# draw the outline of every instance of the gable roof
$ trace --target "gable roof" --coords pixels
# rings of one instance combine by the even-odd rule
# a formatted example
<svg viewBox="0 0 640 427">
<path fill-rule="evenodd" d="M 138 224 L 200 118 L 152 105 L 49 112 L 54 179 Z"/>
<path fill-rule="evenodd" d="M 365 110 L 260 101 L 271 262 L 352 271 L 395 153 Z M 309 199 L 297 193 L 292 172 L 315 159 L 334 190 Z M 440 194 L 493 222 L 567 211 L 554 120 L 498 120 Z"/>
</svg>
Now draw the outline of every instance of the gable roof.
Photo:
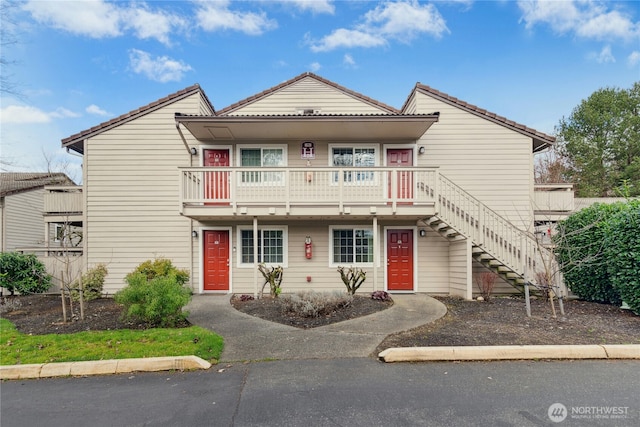
<svg viewBox="0 0 640 427">
<path fill-rule="evenodd" d="M 178 100 L 192 95 L 196 93 L 200 93 L 207 103 L 211 110 L 215 112 L 213 105 L 198 84 L 193 85 L 136 109 L 93 127 L 82 131 L 66 138 L 62 139 L 62 146 L 72 149 L 82 155 L 84 151 L 83 143 L 86 138 L 90 138 L 114 127 L 118 126 L 170 104 Z"/>
<path fill-rule="evenodd" d="M 292 85 L 306 78 L 311 78 L 340 91 L 363 102 L 385 110 L 392 114 L 400 114 L 399 110 L 381 102 L 373 99 L 323 78 L 311 72 L 306 72 L 273 87 L 219 110 L 215 115 L 226 115 L 234 111 L 264 98 L 282 89 Z"/>
<path fill-rule="evenodd" d="M 448 104 L 462 109 L 470 113 L 503 126 L 522 134 L 533 139 L 533 151 L 536 152 L 546 148 L 555 143 L 556 138 L 554 137 L 521 124 L 476 106 L 420 83 L 417 83 L 414 89 L 403 106 L 402 110 L 405 109 L 412 95 L 416 92 L 421 92 Z"/>
<path fill-rule="evenodd" d="M 65 173 L 38 173 L 16 172 L 14 173 L 0 173 L 0 196 L 5 196 L 24 192 L 43 187 L 47 185 L 76 185 Z"/>
</svg>

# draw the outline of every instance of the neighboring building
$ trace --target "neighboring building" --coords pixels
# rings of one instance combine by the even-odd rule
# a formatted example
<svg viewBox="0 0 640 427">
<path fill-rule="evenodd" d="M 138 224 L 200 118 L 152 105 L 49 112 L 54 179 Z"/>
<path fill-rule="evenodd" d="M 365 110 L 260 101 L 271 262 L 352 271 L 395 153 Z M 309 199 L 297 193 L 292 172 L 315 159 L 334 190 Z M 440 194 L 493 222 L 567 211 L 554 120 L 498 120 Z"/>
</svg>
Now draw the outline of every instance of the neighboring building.
<svg viewBox="0 0 640 427">
<path fill-rule="evenodd" d="M 536 184 L 534 195 L 534 217 L 536 233 L 541 243 L 548 247 L 552 246 L 552 236 L 556 234 L 557 226 L 558 221 L 564 220 L 570 215 L 580 210 L 588 207 L 596 203 L 609 204 L 620 202 L 624 202 L 627 198 L 619 197 L 589 198 L 576 198 L 573 189 L 573 184 L 569 183 L 559 183 L 557 184 Z"/>
<path fill-rule="evenodd" d="M 20 173 L 0 173 L 0 248 L 2 252 L 6 252 L 26 248 L 39 248 L 53 246 L 60 246 L 71 227 L 81 227 L 81 210 L 79 223 L 69 221 L 68 212 L 52 212 L 54 202 L 50 195 L 53 187 L 65 192 L 70 186 L 74 192 L 82 189 L 63 173 Z M 48 217 L 53 213 L 66 215 L 55 218 Z M 75 209 L 82 209 L 81 203 Z"/>
<path fill-rule="evenodd" d="M 190 271 L 194 292 L 255 293 L 264 283 L 256 268 L 260 262 L 284 266 L 283 291 L 344 289 L 336 267 L 343 265 L 364 268 L 368 277 L 360 291 L 422 292 L 459 295 L 469 299 L 476 290 L 473 277 L 488 266 L 515 285 L 534 280 L 539 250 L 534 237 L 533 195 L 534 191 L 533 154 L 554 144 L 554 138 L 418 83 L 400 110 L 308 72 L 216 112 L 198 84 L 62 140 L 62 145 L 84 156 L 84 249 L 87 267 L 104 262 L 110 271 L 104 288 L 109 294 L 124 286 L 124 276 L 144 260 L 161 256 Z"/>
<path fill-rule="evenodd" d="M 83 267 L 82 246 L 83 200 L 82 187 L 77 185 L 63 173 L 0 173 L 0 239 L 2 252 L 12 252 L 35 253 L 51 275 L 53 286 L 50 291 L 58 290 L 62 284 L 79 277 Z"/>
</svg>

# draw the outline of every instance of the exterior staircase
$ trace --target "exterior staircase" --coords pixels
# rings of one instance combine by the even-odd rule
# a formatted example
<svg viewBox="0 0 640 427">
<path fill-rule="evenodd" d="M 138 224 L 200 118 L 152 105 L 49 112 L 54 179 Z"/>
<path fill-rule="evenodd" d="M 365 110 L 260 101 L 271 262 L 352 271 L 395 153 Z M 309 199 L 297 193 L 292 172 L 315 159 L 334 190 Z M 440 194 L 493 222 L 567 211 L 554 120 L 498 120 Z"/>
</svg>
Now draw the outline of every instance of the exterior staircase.
<svg viewBox="0 0 640 427">
<path fill-rule="evenodd" d="M 517 227 L 441 174 L 438 174 L 435 188 L 423 186 L 422 190 L 427 191 L 436 201 L 436 214 L 423 222 L 446 239 L 455 240 L 464 238 L 472 240 L 472 257 L 486 267 L 497 274 L 508 283 L 521 292 L 524 292 L 525 284 L 533 285 L 534 290 L 543 288 L 536 273 L 544 270 L 543 262 L 553 260 L 551 253 L 537 242 L 533 235 Z"/>
</svg>

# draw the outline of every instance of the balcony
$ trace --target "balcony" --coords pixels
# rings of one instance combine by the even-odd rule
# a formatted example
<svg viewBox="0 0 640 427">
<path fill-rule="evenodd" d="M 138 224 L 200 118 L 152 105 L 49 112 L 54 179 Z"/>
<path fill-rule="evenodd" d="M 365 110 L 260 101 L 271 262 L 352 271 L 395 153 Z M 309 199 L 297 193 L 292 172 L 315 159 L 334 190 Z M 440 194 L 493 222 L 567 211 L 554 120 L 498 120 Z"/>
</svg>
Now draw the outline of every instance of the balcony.
<svg viewBox="0 0 640 427">
<path fill-rule="evenodd" d="M 224 167 L 216 168 L 195 168 L 180 168 L 180 208 L 183 215 L 200 220 L 226 219 L 244 217 L 286 217 L 303 219 L 340 217 L 357 219 L 371 216 L 401 218 L 414 220 L 435 214 L 435 196 L 437 190 L 438 168 L 389 168 L 385 167 L 361 168 L 312 167 L 306 168 L 256 168 Z"/>
<path fill-rule="evenodd" d="M 66 222 L 68 217 L 81 217 L 83 212 L 83 195 L 81 186 L 46 186 L 44 197 L 44 214 L 47 221 L 60 222 Z"/>
<path fill-rule="evenodd" d="M 575 207 L 574 202 L 573 184 L 536 184 L 534 188 L 534 209 L 536 216 L 549 216 L 551 220 L 561 219 L 569 213 L 573 211 Z"/>
</svg>

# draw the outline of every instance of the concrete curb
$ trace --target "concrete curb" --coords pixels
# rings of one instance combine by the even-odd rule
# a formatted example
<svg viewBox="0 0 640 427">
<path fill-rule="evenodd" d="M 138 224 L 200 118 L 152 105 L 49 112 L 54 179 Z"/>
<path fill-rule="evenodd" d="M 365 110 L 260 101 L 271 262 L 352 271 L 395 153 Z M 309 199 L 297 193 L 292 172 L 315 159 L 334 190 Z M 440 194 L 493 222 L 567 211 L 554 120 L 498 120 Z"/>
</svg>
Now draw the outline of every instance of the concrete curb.
<svg viewBox="0 0 640 427">
<path fill-rule="evenodd" d="M 439 347 L 420 347 L 390 348 L 379 353 L 379 358 L 385 362 L 449 361 L 474 361 L 507 360 L 564 359 L 640 359 L 640 345 L 534 345 L 530 346 L 477 346 Z"/>
<path fill-rule="evenodd" d="M 0 379 L 5 380 L 36 378 L 45 378 L 69 376 L 105 375 L 138 372 L 150 372 L 172 370 L 182 371 L 186 370 L 207 369 L 211 367 L 210 363 L 196 356 L 178 356 L 176 357 L 161 357 L 126 359 L 73 362 L 15 365 L 0 366 Z"/>
</svg>

